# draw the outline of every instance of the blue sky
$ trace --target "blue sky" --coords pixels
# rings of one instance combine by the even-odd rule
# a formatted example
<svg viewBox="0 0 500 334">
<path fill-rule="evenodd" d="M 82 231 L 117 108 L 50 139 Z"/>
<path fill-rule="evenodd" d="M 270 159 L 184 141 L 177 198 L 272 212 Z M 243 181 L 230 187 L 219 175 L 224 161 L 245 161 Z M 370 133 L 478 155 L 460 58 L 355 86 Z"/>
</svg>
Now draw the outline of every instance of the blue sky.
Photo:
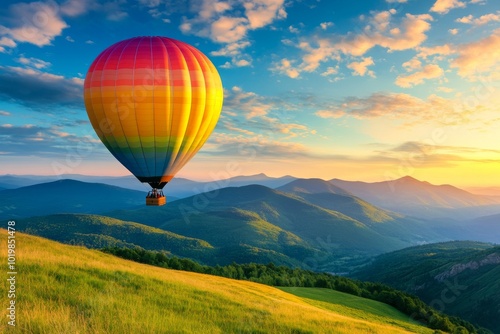
<svg viewBox="0 0 500 334">
<path fill-rule="evenodd" d="M 482 185 L 500 185 L 500 4 L 492 0 L 374 0 L 352 2 L 305 0 L 216 1 L 212 0 L 174 1 L 151 0 L 71 0 L 27 2 L 4 1 L 0 13 L 0 174 L 50 174 L 73 173 L 96 175 L 124 175 L 128 173 L 107 151 L 95 135 L 86 115 L 82 96 L 83 80 L 90 64 L 100 52 L 117 41 L 140 35 L 160 35 L 178 39 L 193 45 L 209 56 L 218 69 L 225 89 L 225 100 L 221 118 L 211 138 L 178 176 L 204 180 L 263 172 L 272 176 L 286 175 L 380 181 L 409 175 L 435 183 L 451 183 L 463 186 Z"/>
</svg>

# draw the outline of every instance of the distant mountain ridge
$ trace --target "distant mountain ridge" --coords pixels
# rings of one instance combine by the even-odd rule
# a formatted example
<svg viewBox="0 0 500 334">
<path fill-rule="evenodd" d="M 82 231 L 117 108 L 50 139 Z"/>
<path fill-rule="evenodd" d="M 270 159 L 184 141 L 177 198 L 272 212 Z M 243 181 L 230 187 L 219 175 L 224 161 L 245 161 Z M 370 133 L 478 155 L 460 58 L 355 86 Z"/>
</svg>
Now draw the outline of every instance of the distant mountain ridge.
<svg viewBox="0 0 500 334">
<path fill-rule="evenodd" d="M 15 219 L 37 215 L 37 216 L 58 213 L 99 213 L 107 211 L 111 209 L 130 208 L 144 205 L 145 197 L 145 193 L 133 190 L 97 183 L 89 183 L 73 180 L 59 180 L 46 183 L 37 184 L 14 189 L 7 189 L 0 192 L 0 212 L 3 217 Z"/>
<path fill-rule="evenodd" d="M 182 198 L 213 190 L 231 186 L 233 187 L 254 184 L 263 185 L 272 188 L 278 187 L 296 179 L 294 176 L 270 177 L 262 173 L 259 174 L 246 176 L 236 176 L 225 179 L 215 179 L 212 181 L 196 181 L 177 177 L 168 183 L 164 190 L 165 193 L 168 198 Z M 151 188 L 146 184 L 140 183 L 134 175 L 113 177 L 107 176 L 94 176 L 75 174 L 62 174 L 64 175 L 52 176 L 20 175 L 0 175 L 0 187 L 8 189 L 13 189 L 37 184 L 63 180 L 68 179 L 89 183 L 99 183 L 140 191 L 147 191 Z"/>
<path fill-rule="evenodd" d="M 345 195 L 350 196 L 352 194 L 344 189 L 324 180 L 317 178 L 310 179 L 297 179 L 275 189 L 285 192 L 294 193 L 314 194 L 321 193 L 328 193 L 340 195 Z"/>
<path fill-rule="evenodd" d="M 357 181 L 345 181 L 337 179 L 330 180 L 331 183 L 377 206 L 412 216 L 428 218 L 437 218 L 450 217 L 464 219 L 478 217 L 490 213 L 500 213 L 500 202 L 497 198 L 473 194 L 450 185 L 434 185 L 428 182 L 416 180 L 408 175 L 399 179 L 394 180 L 370 183 Z"/>
</svg>

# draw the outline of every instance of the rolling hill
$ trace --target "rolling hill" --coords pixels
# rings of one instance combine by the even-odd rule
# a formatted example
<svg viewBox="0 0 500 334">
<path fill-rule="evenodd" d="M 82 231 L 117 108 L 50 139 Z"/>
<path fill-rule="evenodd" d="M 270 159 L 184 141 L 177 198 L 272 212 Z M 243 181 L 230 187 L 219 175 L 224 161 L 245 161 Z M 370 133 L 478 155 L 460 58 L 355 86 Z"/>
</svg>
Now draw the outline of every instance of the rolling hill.
<svg viewBox="0 0 500 334">
<path fill-rule="evenodd" d="M 123 222 L 134 222 L 160 228 L 177 235 L 200 240 L 214 247 L 214 251 L 207 253 L 223 265 L 235 261 L 239 263 L 250 262 L 267 263 L 271 262 L 304 268 L 342 272 L 374 255 L 423 242 L 442 240 L 423 229 L 414 230 L 420 225 L 402 221 L 398 216 L 376 208 L 350 195 L 286 193 L 258 185 L 218 189 L 173 202 L 163 207 L 146 207 L 143 203 L 144 193 L 107 185 L 70 180 L 61 180 L 47 183 L 7 190 L 0 192 L 0 207 L 6 218 L 21 220 L 33 233 L 65 242 L 81 242 L 88 246 L 121 242 L 125 244 L 144 246 L 144 242 L 133 238 L 138 236 L 123 238 Z M 94 216 L 92 225 L 79 216 L 70 214 L 103 214 L 122 220 L 111 228 L 106 219 Z M 175 254 L 208 263 L 207 256 L 185 250 Z M 162 246 L 147 249 L 173 251 Z M 331 191 L 344 192 L 326 183 Z M 50 216 L 55 213 L 69 213 L 64 216 Z M 43 225 L 53 226 L 52 231 Z M 65 227 L 67 235 L 62 232 Z"/>
<path fill-rule="evenodd" d="M 390 309 L 385 314 L 386 306 L 382 304 L 376 314 L 372 311 L 353 308 L 344 300 L 338 303 L 333 300 L 322 302 L 292 295 L 275 288 L 247 281 L 239 281 L 201 274 L 164 269 L 123 260 L 100 252 L 73 246 L 62 245 L 42 238 L 17 233 L 16 239 L 22 247 L 17 248 L 17 264 L 18 272 L 16 285 L 23 290 L 16 295 L 17 315 L 17 330 L 28 333 L 198 333 L 281 333 L 285 334 L 310 333 L 401 333 L 433 333 L 433 331 L 421 326 Z M 6 248 L 6 231 L 2 229 L 0 247 Z M 8 332 L 7 320 L 0 323 L 0 331 Z M 7 291 L 8 280 L 2 280 L 2 290 Z M 1 260 L 6 263 L 6 254 L 1 252 Z"/>
<path fill-rule="evenodd" d="M 140 206 L 144 205 L 145 192 L 141 192 L 107 185 L 96 183 L 89 183 L 72 180 L 60 180 L 51 182 L 38 184 L 14 189 L 8 189 L 0 192 L 0 212 L 3 217 L 12 219 L 58 213 L 91 213 L 95 214 L 115 209 L 128 208 Z"/>
<path fill-rule="evenodd" d="M 439 310 L 455 315 L 489 329 L 496 333 L 500 333 L 500 247 L 485 243 L 461 241 L 441 243 L 413 247 L 378 256 L 374 262 L 353 275 L 355 278 L 383 283 L 398 289 L 412 293 Z"/>
<path fill-rule="evenodd" d="M 277 189 L 278 190 L 294 194 L 309 202 L 328 209 L 337 211 L 354 218 L 366 224 L 370 224 L 391 221 L 397 218 L 401 218 L 402 215 L 378 208 L 367 202 L 334 185 L 330 182 L 319 179 L 298 179 Z"/>
<path fill-rule="evenodd" d="M 146 207 L 143 203 L 145 193 L 107 185 L 70 180 L 64 180 L 0 191 L 0 209 L 6 219 L 19 219 L 35 216 L 39 217 L 56 213 L 83 213 L 107 215 L 125 221 L 138 223 L 162 229 L 178 235 L 200 240 L 213 246 L 220 264 L 251 262 L 265 263 L 272 262 L 311 269 L 338 272 L 349 271 L 371 256 L 417 244 L 450 240 L 474 236 L 482 237 L 477 230 L 454 222 L 446 224 L 406 217 L 377 207 L 325 181 L 317 179 L 303 180 L 298 179 L 282 186 L 280 191 L 257 185 L 216 189 L 177 201 L 171 201 L 166 207 Z M 87 230 L 77 231 L 79 217 L 67 217 L 72 239 L 56 239 L 61 241 L 80 240 L 90 246 L 93 242 L 111 243 L 122 239 L 113 234 L 118 231 L 109 229 L 102 230 L 93 225 L 93 233 Z M 196 254 L 195 259 L 206 263 L 206 257 Z M 487 241 L 493 240 L 494 234 L 483 234 Z M 190 257 L 193 253 L 181 252 L 176 255 Z M 127 239 L 126 243 L 138 244 L 131 239 Z M 32 229 L 33 233 L 40 234 L 40 230 Z M 102 231 L 114 231 L 103 235 Z M 165 247 L 155 247 L 157 251 Z"/>
<path fill-rule="evenodd" d="M 257 247 L 257 251 L 263 247 L 292 257 L 302 263 L 301 267 L 336 271 L 339 259 L 346 262 L 358 258 L 402 248 L 412 244 L 411 234 L 400 235 L 379 232 L 370 224 L 366 224 L 347 215 L 309 202 L 296 194 L 290 194 L 260 186 L 254 185 L 235 188 L 225 188 L 172 202 L 165 207 L 115 211 L 105 214 L 119 219 L 133 221 L 167 230 L 182 235 L 205 240 L 215 247 L 234 247 L 234 253 L 243 246 Z M 265 235 L 268 241 L 261 241 Z"/>
<path fill-rule="evenodd" d="M 375 205 L 386 209 L 413 216 L 427 218 L 438 218 L 449 217 L 463 220 L 469 218 L 474 218 L 491 213 L 500 213 L 500 202 L 497 198 L 473 194 L 450 185 L 434 185 L 424 181 L 417 180 L 409 176 L 406 176 L 395 180 L 371 183 L 355 181 L 347 181 L 336 179 L 329 180 L 331 183 Z"/>
<path fill-rule="evenodd" d="M 441 233 L 435 229 L 435 223 L 431 224 L 426 221 L 403 216 L 404 215 L 383 209 L 375 206 L 326 181 L 319 179 L 298 179 L 277 189 L 296 195 L 310 203 L 314 204 L 327 209 L 339 212 L 357 220 L 368 226 L 372 229 L 383 235 L 397 238 L 413 244 L 426 243 L 434 241 L 442 241 L 447 239 L 446 235 Z"/>
<path fill-rule="evenodd" d="M 81 245 L 91 248 L 118 247 L 134 247 L 138 246 L 147 250 L 162 251 L 172 255 L 193 258 L 206 263 L 212 263 L 208 260 L 213 258 L 215 252 L 213 246 L 204 241 L 185 237 L 163 230 L 132 222 L 127 222 L 112 218 L 97 215 L 79 214 L 58 214 L 39 217 L 33 217 L 16 221 L 16 227 L 20 231 L 68 244 Z"/>
</svg>

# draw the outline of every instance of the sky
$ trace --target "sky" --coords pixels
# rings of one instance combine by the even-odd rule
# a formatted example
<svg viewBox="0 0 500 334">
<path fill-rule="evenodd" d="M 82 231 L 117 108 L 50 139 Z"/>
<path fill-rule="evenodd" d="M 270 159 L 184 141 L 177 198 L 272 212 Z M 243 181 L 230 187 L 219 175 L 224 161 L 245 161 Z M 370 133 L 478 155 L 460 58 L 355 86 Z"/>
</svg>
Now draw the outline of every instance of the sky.
<svg viewBox="0 0 500 334">
<path fill-rule="evenodd" d="M 89 122 L 83 101 L 83 82 L 90 64 L 104 49 L 117 42 L 131 37 L 151 35 L 171 37 L 193 45 L 208 56 L 217 68 L 224 86 L 224 106 L 217 126 L 207 143 L 177 176 L 198 180 L 210 180 L 261 173 L 276 177 L 287 175 L 308 178 L 359 180 L 371 182 L 396 179 L 407 175 L 436 184 L 453 184 L 459 186 L 499 186 L 500 181 L 500 3 L 495 0 L 362 0 L 348 2 L 333 0 L 194 0 L 182 1 L 160 0 L 84 0 L 21 2 L 4 0 L 0 9 L 0 174 L 57 175 L 61 174 L 128 175 L 128 171 L 115 160 L 98 139 Z"/>
</svg>

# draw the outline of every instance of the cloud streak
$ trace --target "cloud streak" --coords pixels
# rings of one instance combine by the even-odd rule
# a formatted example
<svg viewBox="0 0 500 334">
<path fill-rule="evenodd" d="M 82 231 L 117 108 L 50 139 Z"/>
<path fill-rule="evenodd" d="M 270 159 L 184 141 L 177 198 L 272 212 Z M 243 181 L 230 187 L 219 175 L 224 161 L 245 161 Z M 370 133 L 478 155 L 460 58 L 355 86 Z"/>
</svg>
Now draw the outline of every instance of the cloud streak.
<svg viewBox="0 0 500 334">
<path fill-rule="evenodd" d="M 67 78 L 31 68 L 11 67 L 0 67 L 0 95 L 5 99 L 27 106 L 36 110 L 42 109 L 49 106 L 60 105 L 79 107 L 83 107 L 83 99 L 82 95 L 83 89 L 83 80 L 79 78 Z"/>
<path fill-rule="evenodd" d="M 6 155 L 21 156 L 52 157 L 57 157 L 64 156 L 70 152 L 76 152 L 78 148 L 81 152 L 91 150 L 96 152 L 104 153 L 105 149 L 101 142 L 90 135 L 77 135 L 66 132 L 56 126 L 45 127 L 37 125 L 27 124 L 19 126 L 10 124 L 2 124 L 0 127 L 0 135 Z"/>
<path fill-rule="evenodd" d="M 444 72 L 438 65 L 430 64 L 423 67 L 421 71 L 419 71 L 406 75 L 401 75 L 396 78 L 396 85 L 406 88 L 412 87 L 418 85 L 423 84 L 425 80 L 435 79 L 443 76 Z"/>
<path fill-rule="evenodd" d="M 474 108 L 465 109 L 461 102 L 440 97 L 436 95 L 431 95 L 425 100 L 403 93 L 375 93 L 365 98 L 353 97 L 346 98 L 338 104 L 327 109 L 318 110 L 315 114 L 321 118 L 331 118 L 336 119 L 344 117 L 352 117 L 356 119 L 370 119 L 384 117 L 410 122 L 408 121 L 412 120 L 412 124 L 434 122 L 445 125 L 469 124 L 472 120 L 472 115 L 476 115 L 481 111 L 483 107 L 478 105 Z"/>
</svg>

